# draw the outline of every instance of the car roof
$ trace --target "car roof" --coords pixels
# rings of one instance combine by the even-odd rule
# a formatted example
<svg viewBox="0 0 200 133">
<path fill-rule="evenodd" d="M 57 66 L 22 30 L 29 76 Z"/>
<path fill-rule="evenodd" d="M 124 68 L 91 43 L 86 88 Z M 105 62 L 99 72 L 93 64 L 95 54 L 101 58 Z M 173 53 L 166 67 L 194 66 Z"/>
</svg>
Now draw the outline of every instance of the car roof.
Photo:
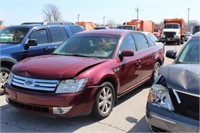
<svg viewBox="0 0 200 133">
<path fill-rule="evenodd" d="M 126 30 L 120 29 L 103 29 L 101 30 L 95 30 L 85 31 L 77 33 L 77 35 L 86 34 L 104 34 L 117 35 L 121 35 L 119 36 L 124 35 L 128 33 L 132 33 L 137 32 L 143 33 L 139 31 Z"/>
<path fill-rule="evenodd" d="M 54 23 L 56 24 L 52 23 L 45 24 L 39 23 L 22 23 L 21 25 L 17 25 L 9 26 L 10 27 L 23 27 L 27 28 L 38 27 L 42 27 L 55 26 L 62 25 L 66 26 L 67 25 L 75 25 L 77 24 L 69 23 Z"/>
</svg>

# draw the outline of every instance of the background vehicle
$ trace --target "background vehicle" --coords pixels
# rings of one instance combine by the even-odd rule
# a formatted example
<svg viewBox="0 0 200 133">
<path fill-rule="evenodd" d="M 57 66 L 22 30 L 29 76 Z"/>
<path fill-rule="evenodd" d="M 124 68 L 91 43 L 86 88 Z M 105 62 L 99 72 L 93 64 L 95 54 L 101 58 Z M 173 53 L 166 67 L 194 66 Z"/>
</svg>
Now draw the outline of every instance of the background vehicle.
<svg viewBox="0 0 200 133">
<path fill-rule="evenodd" d="M 146 120 L 151 130 L 155 131 L 164 132 L 164 131 L 169 132 L 199 132 L 200 127 L 199 122 L 199 116 L 200 94 L 200 87 L 199 85 L 200 77 L 200 31 L 192 37 L 182 49 L 176 57 L 176 51 L 172 50 L 167 51 L 166 56 L 172 59 L 176 59 L 172 65 L 164 66 L 160 68 L 159 75 L 150 90 L 147 103 L 146 110 Z"/>
<path fill-rule="evenodd" d="M 175 42 L 179 45 L 184 43 L 184 35 L 185 37 L 186 28 L 184 19 L 180 18 L 175 18 L 173 19 L 164 19 L 164 24 L 162 32 L 161 38 L 160 38 L 162 42 L 166 43 L 171 42 Z"/>
<path fill-rule="evenodd" d="M 162 33 L 161 29 L 157 27 L 155 27 L 154 30 L 153 34 L 159 39 L 161 37 L 161 33 Z"/>
<path fill-rule="evenodd" d="M 2 94 L 3 90 L 3 87 L 5 83 L 6 82 L 11 69 L 14 64 L 23 59 L 29 57 L 47 54 L 49 54 L 63 42 L 73 35 L 74 34 L 78 32 L 83 31 L 82 27 L 75 25 L 71 23 L 38 23 L 22 23 L 24 24 L 14 26 L 10 26 L 3 29 L 0 33 L 0 58 L 1 62 L 0 73 L 0 90 Z"/>
<path fill-rule="evenodd" d="M 116 29 L 124 29 L 136 31 L 137 29 L 137 27 L 133 25 L 121 25 L 116 27 L 118 28 Z"/>
<path fill-rule="evenodd" d="M 98 118 L 104 118 L 108 116 L 112 110 L 114 104 L 118 98 L 146 82 L 152 83 L 157 76 L 159 67 L 164 63 L 164 51 L 162 46 L 154 44 L 150 38 L 141 32 L 134 32 L 130 30 L 103 30 L 94 30 L 78 33 L 70 38 L 56 49 L 51 56 L 50 55 L 28 58 L 16 64 L 13 68 L 9 79 L 6 85 L 5 92 L 8 103 L 13 106 L 20 109 L 43 115 L 59 117 L 69 117 L 87 114 L 92 114 Z"/>
<path fill-rule="evenodd" d="M 1 30 L 6 27 L 4 25 L 0 25 L 0 30 Z"/>
<path fill-rule="evenodd" d="M 81 26 L 86 30 L 94 30 L 96 26 L 96 23 L 92 22 L 88 22 L 80 21 L 81 22 L 76 22 L 76 24 Z"/>
<path fill-rule="evenodd" d="M 125 26 L 129 26 L 129 25 L 137 27 L 135 29 L 138 31 L 142 31 L 149 32 L 153 33 L 154 31 L 154 22 L 149 20 L 141 20 L 133 19 L 135 20 L 131 20 L 130 22 L 124 22 L 123 25 Z"/>
<path fill-rule="evenodd" d="M 93 29 L 97 30 L 104 29 L 111 29 L 109 27 L 105 26 L 97 26 Z"/>
<path fill-rule="evenodd" d="M 195 34 L 195 33 L 200 31 L 200 25 L 197 25 L 193 27 L 193 34 Z"/>
<path fill-rule="evenodd" d="M 189 40 L 192 36 L 193 35 L 189 32 L 187 32 L 185 33 L 185 37 L 184 41 L 185 41 Z"/>
</svg>

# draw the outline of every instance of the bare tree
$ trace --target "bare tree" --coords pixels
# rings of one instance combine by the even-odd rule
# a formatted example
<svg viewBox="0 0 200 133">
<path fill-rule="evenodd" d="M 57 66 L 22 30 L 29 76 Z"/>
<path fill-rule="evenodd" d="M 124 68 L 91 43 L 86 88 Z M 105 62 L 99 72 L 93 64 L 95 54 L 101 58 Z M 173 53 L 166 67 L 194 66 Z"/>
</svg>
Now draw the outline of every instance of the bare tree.
<svg viewBox="0 0 200 133">
<path fill-rule="evenodd" d="M 44 16 L 44 21 L 51 22 L 62 22 L 63 21 L 62 18 L 61 14 L 59 10 L 59 7 L 55 6 L 57 5 L 52 4 L 48 4 L 46 5 L 45 5 L 43 10 L 42 11 L 42 12 Z"/>
</svg>

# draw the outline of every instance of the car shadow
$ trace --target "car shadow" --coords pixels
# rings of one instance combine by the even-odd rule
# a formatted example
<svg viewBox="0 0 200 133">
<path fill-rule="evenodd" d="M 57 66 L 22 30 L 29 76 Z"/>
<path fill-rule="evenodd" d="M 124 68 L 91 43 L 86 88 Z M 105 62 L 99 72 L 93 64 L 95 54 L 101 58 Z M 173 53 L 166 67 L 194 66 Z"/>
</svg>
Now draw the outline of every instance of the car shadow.
<svg viewBox="0 0 200 133">
<path fill-rule="evenodd" d="M 152 86 L 150 84 L 146 83 L 134 89 L 126 94 L 119 98 L 117 104 L 114 106 L 117 106 L 121 104 L 132 97 L 139 93 L 143 90 L 146 89 L 148 89 Z"/>
<path fill-rule="evenodd" d="M 132 117 L 128 117 L 125 119 L 129 122 L 133 124 L 133 128 L 128 131 L 129 133 L 136 132 L 147 132 L 147 131 L 151 132 L 149 129 L 145 119 L 145 116 L 143 117 L 139 120 L 136 119 Z"/>
<path fill-rule="evenodd" d="M 7 104 L 6 104 L 0 107 L 0 109 L 1 127 L 0 132 L 5 132 L 3 133 L 10 132 L 74 132 L 80 129 L 81 128 L 86 127 L 100 121 L 89 115 L 90 116 L 81 116 L 70 118 L 53 118 L 41 116 L 25 112 L 14 108 Z M 128 93 L 121 97 L 118 102 L 115 106 L 114 108 L 140 92 L 144 89 L 148 89 L 149 85 L 147 84 L 143 84 L 145 85 L 140 86 Z M 137 127 L 135 130 L 135 127 L 131 130 L 134 131 L 139 129 Z M 132 118 L 127 118 L 127 120 L 130 120 L 134 118 Z M 141 124 L 137 122 L 136 122 L 136 124 Z M 140 121 L 143 122 L 145 121 Z"/>
<path fill-rule="evenodd" d="M 90 116 L 83 116 L 71 118 L 53 118 L 35 115 L 36 114 L 27 113 L 23 111 L 18 110 L 9 106 L 10 105 L 5 105 L 0 108 L 1 127 L 0 132 L 4 132 L 2 133 L 9 132 L 55 132 L 73 132 L 85 126 L 90 125 L 98 121 Z"/>
</svg>

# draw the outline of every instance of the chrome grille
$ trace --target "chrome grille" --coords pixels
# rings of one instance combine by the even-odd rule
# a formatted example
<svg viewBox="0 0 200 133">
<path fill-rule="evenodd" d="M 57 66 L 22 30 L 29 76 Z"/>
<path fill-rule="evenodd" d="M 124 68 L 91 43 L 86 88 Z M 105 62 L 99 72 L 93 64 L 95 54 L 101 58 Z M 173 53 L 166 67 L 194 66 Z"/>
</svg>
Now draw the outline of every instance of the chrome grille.
<svg viewBox="0 0 200 133">
<path fill-rule="evenodd" d="M 199 106 L 200 102 L 200 97 L 196 95 L 183 92 L 175 90 L 176 91 L 181 102 L 182 103 L 178 103 L 176 98 L 174 94 L 171 91 L 170 95 L 172 99 L 173 104 L 175 109 L 175 113 L 180 114 L 184 116 L 189 117 L 194 119 L 199 120 L 199 112 L 200 104 Z"/>
<path fill-rule="evenodd" d="M 176 32 L 164 32 L 164 35 L 167 37 L 172 37 L 173 39 L 174 35 L 176 35 Z"/>
<path fill-rule="evenodd" d="M 12 81 L 12 85 L 16 85 L 15 86 L 27 89 L 33 90 L 48 91 L 55 91 L 56 88 L 59 82 L 59 80 L 48 80 L 42 79 L 30 78 L 22 76 L 16 75 L 14 75 Z"/>
</svg>

